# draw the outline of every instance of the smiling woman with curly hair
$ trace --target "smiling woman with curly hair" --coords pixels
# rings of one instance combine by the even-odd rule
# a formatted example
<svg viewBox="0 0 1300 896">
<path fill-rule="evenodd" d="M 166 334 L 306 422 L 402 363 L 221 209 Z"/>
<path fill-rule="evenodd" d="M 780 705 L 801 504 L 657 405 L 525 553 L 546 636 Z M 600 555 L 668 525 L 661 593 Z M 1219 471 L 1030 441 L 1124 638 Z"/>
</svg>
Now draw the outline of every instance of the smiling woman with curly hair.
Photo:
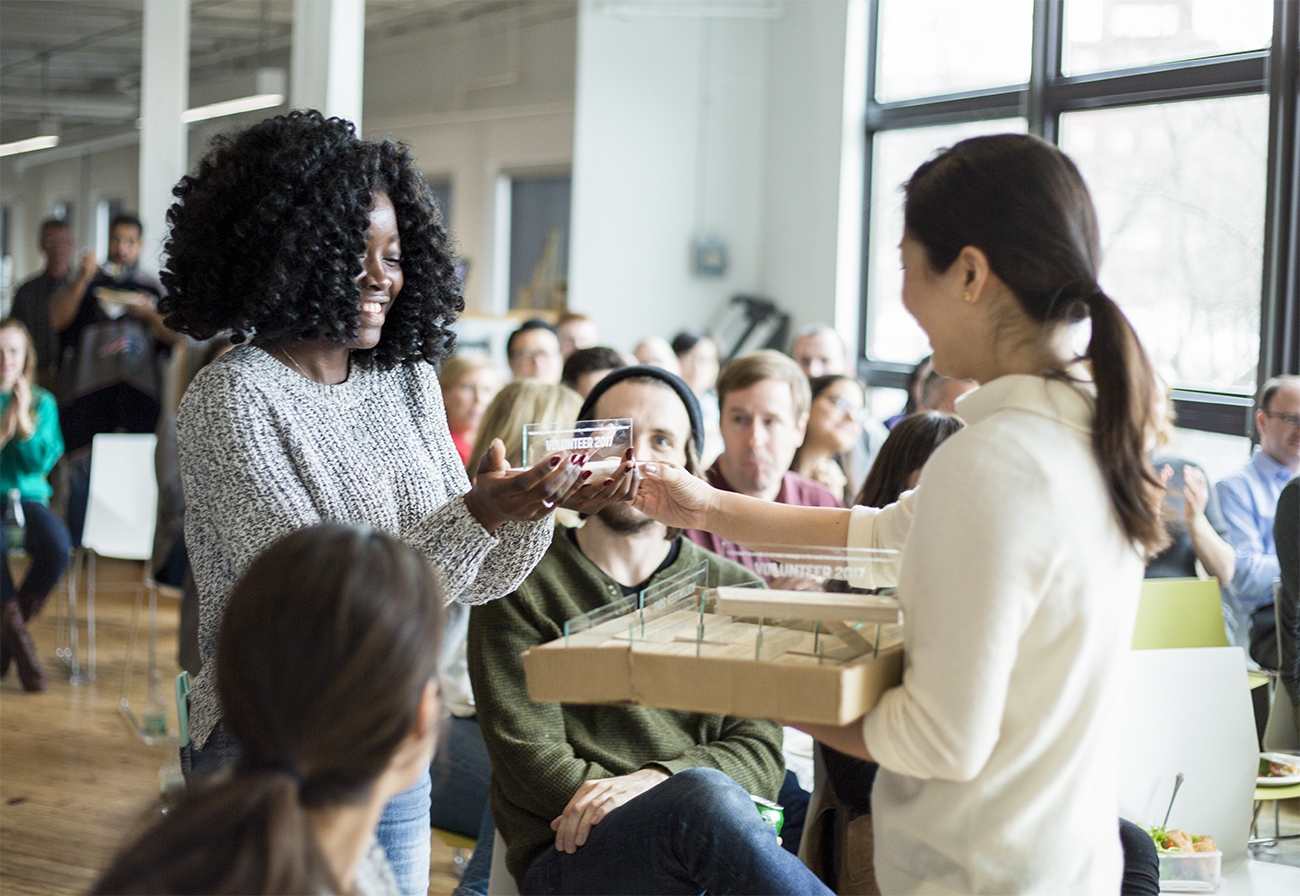
<svg viewBox="0 0 1300 896">
<path fill-rule="evenodd" d="M 551 510 L 558 501 L 586 510 L 629 495 L 637 481 L 628 468 L 614 481 L 584 487 L 577 459 L 521 471 L 508 468 L 503 446 L 494 445 L 471 488 L 449 433 L 435 368 L 453 349 L 451 325 L 463 306 L 447 239 L 428 188 L 404 146 L 360 140 L 349 122 L 297 111 L 218 140 L 194 172 L 175 187 L 164 273 L 168 325 L 201 339 L 229 330 L 242 345 L 207 367 L 188 388 L 178 419 L 183 487 L 187 498 L 185 537 L 200 597 L 200 649 L 204 665 L 191 694 L 191 746 L 182 757 L 189 773 L 203 774 L 232 762 L 239 748 L 224 729 L 215 679 L 216 634 L 234 584 L 261 551 L 286 533 L 322 522 L 365 524 L 392 534 L 429 558 L 443 573 L 449 600 L 482 603 L 513 591 L 545 552 L 552 533 Z M 388 804 L 378 833 L 405 892 L 425 892 L 429 868 L 429 777 Z"/>
</svg>

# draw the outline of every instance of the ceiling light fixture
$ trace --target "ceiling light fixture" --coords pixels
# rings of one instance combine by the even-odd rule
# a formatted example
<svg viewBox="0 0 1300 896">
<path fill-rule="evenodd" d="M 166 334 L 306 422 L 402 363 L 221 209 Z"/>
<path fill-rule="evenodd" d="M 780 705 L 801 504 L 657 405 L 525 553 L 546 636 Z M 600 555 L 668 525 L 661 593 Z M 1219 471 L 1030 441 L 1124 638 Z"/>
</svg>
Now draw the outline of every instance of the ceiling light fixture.
<svg viewBox="0 0 1300 896">
<path fill-rule="evenodd" d="M 248 96 L 228 101 L 192 108 L 181 114 L 181 122 L 190 123 L 231 115 L 279 106 L 285 101 L 282 93 L 267 93 Z"/>
<path fill-rule="evenodd" d="M 8 156 L 38 150 L 51 148 L 58 145 L 60 138 L 56 135 L 47 135 L 6 143 L 0 144 L 0 157 Z"/>
</svg>

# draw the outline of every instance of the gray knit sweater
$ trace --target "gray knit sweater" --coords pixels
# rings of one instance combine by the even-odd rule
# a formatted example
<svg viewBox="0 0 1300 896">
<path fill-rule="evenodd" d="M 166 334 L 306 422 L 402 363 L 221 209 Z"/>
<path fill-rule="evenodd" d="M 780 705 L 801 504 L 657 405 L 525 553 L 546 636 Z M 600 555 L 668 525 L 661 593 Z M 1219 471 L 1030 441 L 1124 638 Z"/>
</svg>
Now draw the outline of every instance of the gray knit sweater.
<svg viewBox="0 0 1300 896">
<path fill-rule="evenodd" d="M 476 605 L 515 590 L 546 551 L 554 526 L 550 517 L 533 523 L 507 523 L 489 535 L 469 512 L 462 497 L 470 485 L 450 437 L 435 369 L 425 363 L 384 372 L 354 360 L 347 382 L 330 387 L 308 380 L 255 346 L 240 346 L 203 370 L 187 390 L 178 419 L 187 549 L 200 596 L 200 648 L 204 666 L 191 693 L 190 736 L 202 748 L 222 713 L 216 689 L 215 658 L 218 628 L 235 582 L 261 550 L 286 533 L 322 521 L 366 524 L 395 535 L 427 556 L 443 573 L 449 600 Z"/>
</svg>

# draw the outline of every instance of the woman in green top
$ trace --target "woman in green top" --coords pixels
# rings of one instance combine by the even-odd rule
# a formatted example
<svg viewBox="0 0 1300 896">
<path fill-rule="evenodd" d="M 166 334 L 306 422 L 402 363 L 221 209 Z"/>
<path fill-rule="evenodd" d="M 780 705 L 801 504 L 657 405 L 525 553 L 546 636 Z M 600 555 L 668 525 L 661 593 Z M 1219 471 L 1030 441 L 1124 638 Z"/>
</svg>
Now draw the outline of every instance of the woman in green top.
<svg viewBox="0 0 1300 896">
<path fill-rule="evenodd" d="M 25 624 L 40 609 L 67 566 L 71 540 L 66 525 L 47 508 L 51 489 L 46 477 L 64 451 L 55 399 L 49 392 L 33 383 L 37 364 L 33 340 L 24 324 L 12 317 L 0 320 L 0 498 L 4 499 L 4 548 L 17 547 L 18 534 L 11 531 L 10 497 L 17 491 L 25 523 L 21 543 L 32 561 L 21 585 L 16 588 L 7 562 L 0 563 L 0 676 L 7 674 L 11 661 L 16 661 L 22 686 L 29 691 L 44 691 L 47 682 Z"/>
</svg>

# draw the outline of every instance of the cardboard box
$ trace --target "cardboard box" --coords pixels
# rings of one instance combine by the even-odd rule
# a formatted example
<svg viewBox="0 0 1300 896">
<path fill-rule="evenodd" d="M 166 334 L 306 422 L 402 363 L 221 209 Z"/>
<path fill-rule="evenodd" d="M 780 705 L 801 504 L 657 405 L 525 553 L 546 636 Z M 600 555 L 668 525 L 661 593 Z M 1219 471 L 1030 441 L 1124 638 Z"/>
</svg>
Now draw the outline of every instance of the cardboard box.
<svg viewBox="0 0 1300 896">
<path fill-rule="evenodd" d="M 529 650 L 523 658 L 529 694 L 534 701 L 588 704 L 622 702 L 667 709 L 812 723 L 845 724 L 869 711 L 885 690 L 902 682 L 902 626 L 858 626 L 790 620 L 775 622 L 724 615 L 709 601 L 707 613 L 684 608 L 682 602 L 659 613 L 635 610 L 606 620 L 591 628 Z"/>
</svg>

